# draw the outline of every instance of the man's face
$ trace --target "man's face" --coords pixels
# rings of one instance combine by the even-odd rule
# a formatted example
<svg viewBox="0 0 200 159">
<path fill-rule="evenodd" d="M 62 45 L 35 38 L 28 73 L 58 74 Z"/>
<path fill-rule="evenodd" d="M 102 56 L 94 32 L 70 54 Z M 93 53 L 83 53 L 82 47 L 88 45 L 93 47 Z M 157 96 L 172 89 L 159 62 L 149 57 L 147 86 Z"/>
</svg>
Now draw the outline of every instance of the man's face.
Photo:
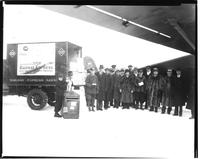
<svg viewBox="0 0 200 159">
<path fill-rule="evenodd" d="M 129 72 L 127 72 L 125 73 L 126 77 L 129 77 Z"/>
<path fill-rule="evenodd" d="M 139 77 L 142 77 L 143 76 L 143 72 L 139 72 Z"/>
<path fill-rule="evenodd" d="M 172 71 L 167 71 L 167 76 L 170 77 L 172 76 Z"/>
<path fill-rule="evenodd" d="M 180 76 L 181 75 L 181 71 L 176 71 L 177 76 Z"/>
<path fill-rule="evenodd" d="M 59 79 L 57 80 L 62 81 L 63 79 L 63 77 L 61 76 L 57 78 Z"/>
<path fill-rule="evenodd" d="M 146 71 L 147 72 L 151 72 L 151 69 L 147 68 Z"/>
<path fill-rule="evenodd" d="M 138 70 L 136 69 L 134 69 L 134 74 L 138 74 Z"/>
<path fill-rule="evenodd" d="M 99 69 L 99 72 L 102 73 L 103 73 L 103 69 Z"/>
<path fill-rule="evenodd" d="M 93 70 L 91 70 L 91 74 L 94 75 L 95 73 L 95 71 Z"/>
<path fill-rule="evenodd" d="M 120 74 L 120 72 L 118 71 L 116 71 L 116 75 L 119 76 Z"/>
<path fill-rule="evenodd" d="M 109 74 L 109 70 L 104 71 L 107 73 L 105 74 Z"/>
<path fill-rule="evenodd" d="M 157 77 L 158 75 L 158 71 L 154 71 L 153 73 L 154 77 Z"/>
</svg>

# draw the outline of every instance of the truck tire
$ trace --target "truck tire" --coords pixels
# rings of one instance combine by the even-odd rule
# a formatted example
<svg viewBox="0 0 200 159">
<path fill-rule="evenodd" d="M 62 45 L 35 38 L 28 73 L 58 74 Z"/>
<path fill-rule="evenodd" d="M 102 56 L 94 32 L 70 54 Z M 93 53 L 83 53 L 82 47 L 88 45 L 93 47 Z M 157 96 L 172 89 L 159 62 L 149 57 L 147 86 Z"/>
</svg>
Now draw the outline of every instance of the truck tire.
<svg viewBox="0 0 200 159">
<path fill-rule="evenodd" d="M 39 89 L 34 89 L 30 91 L 29 91 L 27 99 L 27 102 L 30 108 L 34 110 L 39 110 L 43 109 L 46 105 L 48 100 L 48 98 L 46 94 L 46 93 Z"/>
</svg>

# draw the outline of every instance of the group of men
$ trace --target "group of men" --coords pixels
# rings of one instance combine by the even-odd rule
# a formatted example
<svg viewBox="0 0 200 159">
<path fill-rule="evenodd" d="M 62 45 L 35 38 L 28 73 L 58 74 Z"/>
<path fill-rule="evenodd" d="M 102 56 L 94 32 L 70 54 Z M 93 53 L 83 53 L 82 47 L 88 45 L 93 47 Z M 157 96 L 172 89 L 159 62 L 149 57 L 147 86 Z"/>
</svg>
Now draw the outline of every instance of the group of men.
<svg viewBox="0 0 200 159">
<path fill-rule="evenodd" d="M 99 66 L 99 71 L 95 71 L 94 67 L 88 70 L 88 74 L 86 78 L 85 92 L 86 96 L 86 100 L 89 111 L 94 111 L 95 105 L 95 99 L 97 100 L 96 105 L 96 111 L 107 109 L 112 106 L 116 108 L 122 107 L 122 109 L 127 109 L 132 108 L 153 111 L 158 112 L 158 108 L 161 107 L 161 114 L 171 114 L 172 109 L 173 105 L 175 108 L 174 113 L 175 117 L 176 115 L 182 116 L 183 107 L 187 102 L 187 107 L 185 108 L 191 109 L 192 116 L 190 118 L 194 118 L 194 105 L 193 94 L 188 94 L 185 88 L 186 84 L 185 83 L 182 75 L 182 71 L 179 69 L 174 70 L 170 68 L 166 70 L 166 75 L 161 75 L 156 67 L 152 69 L 148 66 L 145 70 L 135 68 L 131 65 L 128 66 L 128 69 L 116 69 L 116 65 L 112 65 L 111 68 L 104 68 L 103 64 Z"/>
</svg>

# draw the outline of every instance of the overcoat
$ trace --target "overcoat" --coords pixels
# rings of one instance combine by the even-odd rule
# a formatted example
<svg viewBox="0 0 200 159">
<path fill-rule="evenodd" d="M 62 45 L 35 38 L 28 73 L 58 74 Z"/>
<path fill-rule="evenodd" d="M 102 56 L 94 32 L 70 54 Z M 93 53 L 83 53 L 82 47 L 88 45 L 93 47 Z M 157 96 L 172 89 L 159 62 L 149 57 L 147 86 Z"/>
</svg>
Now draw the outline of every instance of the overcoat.
<svg viewBox="0 0 200 159">
<path fill-rule="evenodd" d="M 120 83 L 121 95 L 121 102 L 126 103 L 132 103 L 133 99 L 133 95 L 132 95 L 131 91 L 133 91 L 133 85 L 130 77 L 128 77 L 124 76 L 121 81 Z"/>
<path fill-rule="evenodd" d="M 139 77 L 138 75 L 135 80 L 135 90 L 136 92 L 140 92 L 145 93 L 146 91 L 146 80 L 145 76 Z"/>
<path fill-rule="evenodd" d="M 86 79 L 85 84 L 86 82 L 86 91 L 85 89 L 86 95 L 88 94 L 91 95 L 96 95 L 98 93 L 99 89 L 99 84 L 98 79 L 96 75 L 91 75 L 91 74 L 87 76 Z M 96 85 L 93 85 L 94 84 Z"/>
<path fill-rule="evenodd" d="M 181 77 L 177 78 L 179 77 L 175 77 L 172 84 L 173 88 L 173 106 L 184 106 L 186 101 L 186 89 L 184 80 L 182 76 Z"/>
<path fill-rule="evenodd" d="M 121 96 L 120 89 L 121 76 L 117 75 L 115 75 L 114 78 L 114 99 L 120 101 Z"/>
<path fill-rule="evenodd" d="M 105 73 L 99 74 L 101 73 L 97 72 L 96 75 L 98 79 L 99 85 L 99 91 L 97 97 L 98 100 L 101 101 L 105 99 Z"/>
<path fill-rule="evenodd" d="M 174 78 L 172 75 L 171 77 L 165 76 L 163 79 L 163 86 L 162 101 L 162 105 L 165 106 L 172 106 L 172 102 L 173 94 L 174 93 L 173 90 L 173 82 Z"/>
<path fill-rule="evenodd" d="M 146 87 L 148 91 L 149 95 L 149 105 L 152 106 L 159 106 L 160 101 L 161 97 L 161 93 L 163 88 L 163 79 L 159 74 L 157 77 L 151 76 L 150 77 L 147 83 L 147 87 Z"/>
</svg>

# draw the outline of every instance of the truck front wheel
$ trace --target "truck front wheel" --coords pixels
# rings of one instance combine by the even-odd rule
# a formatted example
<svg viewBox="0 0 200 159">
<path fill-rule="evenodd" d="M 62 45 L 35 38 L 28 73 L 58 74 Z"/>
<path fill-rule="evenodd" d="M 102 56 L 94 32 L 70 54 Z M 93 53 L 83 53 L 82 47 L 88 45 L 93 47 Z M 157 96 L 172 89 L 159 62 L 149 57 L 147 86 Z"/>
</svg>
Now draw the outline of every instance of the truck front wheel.
<svg viewBox="0 0 200 159">
<path fill-rule="evenodd" d="M 46 93 L 39 89 L 34 89 L 30 91 L 29 91 L 27 99 L 28 104 L 31 109 L 35 110 L 39 110 L 43 109 L 46 105 L 48 101 L 48 97 L 47 97 Z"/>
</svg>

